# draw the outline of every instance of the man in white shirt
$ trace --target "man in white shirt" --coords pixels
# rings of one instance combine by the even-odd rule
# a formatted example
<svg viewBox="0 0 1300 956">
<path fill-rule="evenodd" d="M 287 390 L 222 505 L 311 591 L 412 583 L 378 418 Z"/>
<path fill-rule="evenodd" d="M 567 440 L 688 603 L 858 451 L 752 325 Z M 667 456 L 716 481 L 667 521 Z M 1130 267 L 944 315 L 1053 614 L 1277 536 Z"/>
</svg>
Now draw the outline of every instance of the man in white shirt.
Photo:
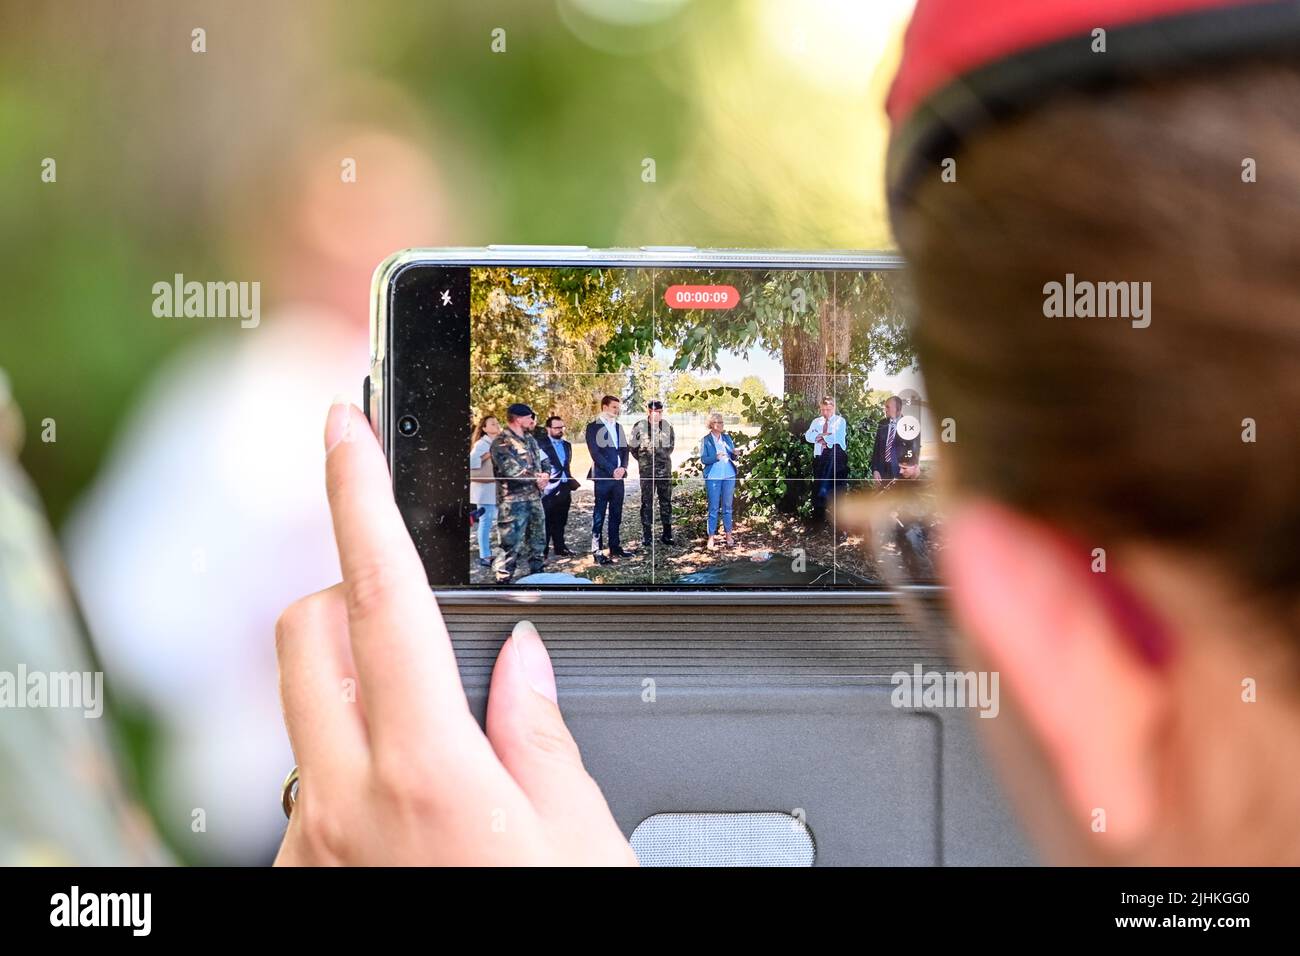
<svg viewBox="0 0 1300 956">
<path fill-rule="evenodd" d="M 847 428 L 845 419 L 836 413 L 836 405 L 833 397 L 826 395 L 820 400 L 820 415 L 812 421 L 805 435 L 806 441 L 813 445 L 813 473 L 815 478 L 813 496 L 813 520 L 819 524 L 824 521 L 827 498 L 839 490 L 837 483 L 848 478 L 847 440 Z"/>
</svg>

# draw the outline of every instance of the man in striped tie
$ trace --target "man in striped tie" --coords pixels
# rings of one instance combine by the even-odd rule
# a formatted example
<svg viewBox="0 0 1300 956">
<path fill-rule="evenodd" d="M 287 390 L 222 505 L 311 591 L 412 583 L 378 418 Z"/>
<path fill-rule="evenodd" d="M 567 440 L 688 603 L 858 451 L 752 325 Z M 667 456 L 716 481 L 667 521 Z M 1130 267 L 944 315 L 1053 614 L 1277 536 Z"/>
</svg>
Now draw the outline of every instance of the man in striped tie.
<svg viewBox="0 0 1300 956">
<path fill-rule="evenodd" d="M 902 410 L 902 400 L 897 396 L 890 396 L 884 404 L 885 418 L 878 426 L 871 462 L 872 476 L 877 487 L 882 487 L 901 476 L 900 459 L 904 441 L 897 433 L 898 420 Z"/>
</svg>

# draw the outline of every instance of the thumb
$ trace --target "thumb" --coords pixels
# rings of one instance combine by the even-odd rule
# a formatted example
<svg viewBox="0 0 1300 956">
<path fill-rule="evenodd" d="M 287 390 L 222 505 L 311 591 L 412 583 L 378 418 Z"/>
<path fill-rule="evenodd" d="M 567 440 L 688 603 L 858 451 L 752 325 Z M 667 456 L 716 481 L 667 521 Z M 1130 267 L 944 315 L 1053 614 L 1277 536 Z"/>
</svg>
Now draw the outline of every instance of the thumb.
<svg viewBox="0 0 1300 956">
<path fill-rule="evenodd" d="M 626 862 L 630 851 L 596 783 L 585 770 L 578 748 L 558 708 L 555 676 L 547 650 L 531 621 L 520 621 L 502 647 L 493 670 L 488 701 L 486 730 L 495 752 L 550 829 L 567 844 L 607 857 L 609 862 Z"/>
</svg>

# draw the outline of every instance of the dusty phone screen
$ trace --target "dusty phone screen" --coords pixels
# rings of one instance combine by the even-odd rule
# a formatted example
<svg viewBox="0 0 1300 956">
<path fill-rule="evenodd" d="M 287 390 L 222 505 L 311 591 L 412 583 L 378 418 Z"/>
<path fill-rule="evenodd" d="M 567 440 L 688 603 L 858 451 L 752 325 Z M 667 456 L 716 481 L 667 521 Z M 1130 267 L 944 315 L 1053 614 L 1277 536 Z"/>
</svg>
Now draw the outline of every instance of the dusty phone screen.
<svg viewBox="0 0 1300 956">
<path fill-rule="evenodd" d="M 735 589 L 871 589 L 885 586 L 859 533 L 838 522 L 836 504 L 845 495 L 932 477 L 935 431 L 900 309 L 900 273 L 894 270 L 528 266 L 426 266 L 404 273 L 394 284 L 390 401 L 390 446 L 398 497 L 435 586 L 472 587 Z"/>
</svg>

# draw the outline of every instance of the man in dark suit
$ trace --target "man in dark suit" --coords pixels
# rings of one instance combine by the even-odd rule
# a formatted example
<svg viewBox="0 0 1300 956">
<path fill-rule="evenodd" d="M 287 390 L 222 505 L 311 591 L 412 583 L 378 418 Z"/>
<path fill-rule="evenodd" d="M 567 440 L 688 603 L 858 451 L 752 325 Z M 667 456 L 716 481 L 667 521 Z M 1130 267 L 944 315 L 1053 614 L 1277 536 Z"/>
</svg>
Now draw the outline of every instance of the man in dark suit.
<svg viewBox="0 0 1300 956">
<path fill-rule="evenodd" d="M 556 556 L 563 557 L 573 556 L 574 552 L 568 549 L 565 542 L 565 531 L 571 505 L 571 492 L 578 483 L 571 476 L 572 446 L 564 437 L 566 424 L 560 416 L 552 415 L 546 421 L 544 437 L 539 440 L 539 445 L 549 461 L 551 470 L 551 480 L 542 493 L 542 502 L 545 514 L 546 536 L 545 548 L 548 553 L 553 543 Z"/>
<path fill-rule="evenodd" d="M 885 418 L 878 426 L 871 461 L 872 476 L 876 485 L 881 487 L 896 479 L 916 478 L 919 474 L 920 438 L 916 435 L 906 438 L 897 430 L 902 409 L 902 400 L 897 396 L 890 396 L 885 403 Z"/>
<path fill-rule="evenodd" d="M 593 479 L 595 499 L 592 532 L 592 550 L 594 560 L 599 564 L 609 564 L 614 557 L 631 556 L 621 545 L 620 534 L 624 493 L 624 481 L 629 460 L 629 448 L 624 431 L 617 421 L 621 408 L 620 398 L 606 394 L 601 401 L 601 413 L 586 429 L 586 442 L 593 464 L 588 477 Z M 607 514 L 609 525 L 609 556 L 602 554 L 602 529 Z"/>
</svg>

